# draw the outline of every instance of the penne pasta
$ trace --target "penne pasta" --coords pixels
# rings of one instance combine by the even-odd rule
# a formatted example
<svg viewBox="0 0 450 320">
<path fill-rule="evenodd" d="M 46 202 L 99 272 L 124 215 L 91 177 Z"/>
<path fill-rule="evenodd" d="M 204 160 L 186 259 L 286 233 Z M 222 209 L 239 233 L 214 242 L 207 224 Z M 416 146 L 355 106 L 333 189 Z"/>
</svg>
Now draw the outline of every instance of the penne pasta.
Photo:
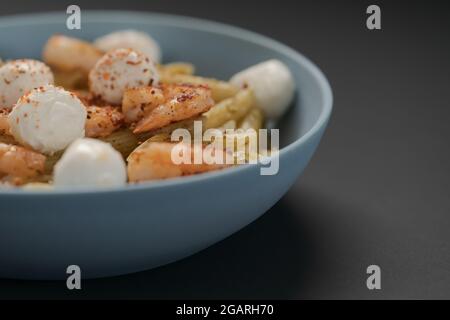
<svg viewBox="0 0 450 320">
<path fill-rule="evenodd" d="M 113 133 L 107 137 L 99 139 L 101 140 L 110 143 L 115 149 L 121 153 L 124 158 L 128 157 L 129 154 L 139 145 L 140 139 L 128 129 L 122 129 Z"/>
<path fill-rule="evenodd" d="M 175 63 L 171 63 L 158 66 L 158 70 L 162 75 L 166 77 L 179 74 L 180 75 L 193 75 L 195 72 L 195 66 L 189 63 L 179 62 L 173 62 Z"/>
<path fill-rule="evenodd" d="M 236 129 L 237 125 L 236 121 L 234 120 L 230 120 L 226 122 L 223 125 L 218 128 L 220 130 L 224 132 L 228 129 Z"/>
<path fill-rule="evenodd" d="M 239 129 L 248 130 L 246 129 L 251 129 L 258 130 L 262 128 L 263 127 L 264 117 L 261 109 L 257 107 L 253 107 L 249 112 L 241 121 L 238 126 Z"/>
<path fill-rule="evenodd" d="M 203 114 L 204 119 L 203 124 L 205 130 L 212 128 L 217 128 L 221 126 L 228 121 L 233 120 L 238 121 L 242 119 L 249 111 L 255 104 L 254 97 L 252 91 L 248 89 L 245 89 L 238 92 L 234 97 L 226 99 L 217 104 L 207 112 Z"/>
<path fill-rule="evenodd" d="M 168 133 L 160 133 L 162 134 L 157 134 L 149 138 L 146 142 L 167 142 L 171 141 L 171 135 Z"/>
<path fill-rule="evenodd" d="M 177 129 L 182 128 L 187 129 L 192 135 L 194 128 L 194 122 L 197 121 L 203 121 L 203 117 L 201 116 L 200 116 L 192 118 L 173 123 L 164 127 L 160 128 L 160 129 L 149 132 L 143 135 L 138 135 L 141 139 L 147 137 L 147 138 L 156 135 L 166 134 L 170 135 L 173 131 Z"/>
</svg>

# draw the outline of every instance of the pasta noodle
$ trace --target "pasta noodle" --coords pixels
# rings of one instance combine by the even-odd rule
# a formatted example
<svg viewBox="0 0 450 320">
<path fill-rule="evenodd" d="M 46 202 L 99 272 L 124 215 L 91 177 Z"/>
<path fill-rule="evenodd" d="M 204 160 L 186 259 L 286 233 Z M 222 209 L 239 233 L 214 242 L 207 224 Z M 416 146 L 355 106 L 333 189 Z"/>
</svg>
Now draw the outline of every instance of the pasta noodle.
<svg viewBox="0 0 450 320">
<path fill-rule="evenodd" d="M 131 129 L 120 129 L 109 136 L 101 139 L 102 141 L 110 143 L 113 147 L 121 153 L 124 158 L 128 157 L 129 154 L 138 146 L 140 141 L 139 137 L 132 133 Z"/>
<path fill-rule="evenodd" d="M 234 97 L 224 100 L 217 104 L 207 112 L 203 114 L 204 120 L 204 126 L 205 130 L 211 128 L 215 128 L 219 127 L 228 121 L 233 120 L 238 121 L 242 119 L 249 111 L 255 104 L 254 97 L 252 91 L 248 89 L 245 89 L 238 92 Z"/>
<path fill-rule="evenodd" d="M 173 75 L 181 74 L 182 75 L 193 75 L 195 72 L 195 66 L 189 63 L 179 62 L 173 62 L 175 63 L 171 63 L 163 65 L 159 65 L 158 68 L 159 72 L 165 76 L 166 77 Z"/>
<path fill-rule="evenodd" d="M 262 128 L 263 126 L 264 117 L 262 111 L 257 107 L 253 107 L 249 112 L 241 121 L 238 126 L 239 128 L 244 130 L 251 129 L 258 130 Z"/>
</svg>

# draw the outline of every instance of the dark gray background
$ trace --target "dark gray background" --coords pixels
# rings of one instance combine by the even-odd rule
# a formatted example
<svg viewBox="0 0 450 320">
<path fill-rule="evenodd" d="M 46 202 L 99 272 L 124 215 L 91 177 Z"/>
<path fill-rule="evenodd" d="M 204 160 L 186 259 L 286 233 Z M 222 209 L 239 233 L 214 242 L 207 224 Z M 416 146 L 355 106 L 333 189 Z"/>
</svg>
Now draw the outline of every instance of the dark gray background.
<svg viewBox="0 0 450 320">
<path fill-rule="evenodd" d="M 81 292 L 68 292 L 64 282 L 36 282 L 0 280 L 0 298 L 269 298 L 292 299 L 319 298 L 450 298 L 450 155 L 449 148 L 450 126 L 450 46 L 449 42 L 450 10 L 446 2 L 372 1 L 382 7 L 382 31 L 368 31 L 365 26 L 367 1 L 173 1 L 119 1 L 79 1 L 72 1 L 83 8 L 145 10 L 190 15 L 233 24 L 273 37 L 302 52 L 320 66 L 329 79 L 334 90 L 335 104 L 332 120 L 319 149 L 306 171 L 288 194 L 259 220 L 228 239 L 188 259 L 151 271 L 121 277 L 84 282 Z M 65 9 L 70 2 L 64 1 L 16 1 L 1 4 L 0 14 Z M 382 268 L 382 290 L 377 292 L 367 290 L 365 269 L 373 263 Z"/>
</svg>

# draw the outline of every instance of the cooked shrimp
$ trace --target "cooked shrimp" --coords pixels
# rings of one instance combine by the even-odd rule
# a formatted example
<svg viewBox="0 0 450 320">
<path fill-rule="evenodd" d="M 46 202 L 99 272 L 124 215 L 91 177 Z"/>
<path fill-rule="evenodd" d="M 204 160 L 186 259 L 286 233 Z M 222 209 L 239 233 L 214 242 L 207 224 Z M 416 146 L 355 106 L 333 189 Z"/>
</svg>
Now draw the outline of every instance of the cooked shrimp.
<svg viewBox="0 0 450 320">
<path fill-rule="evenodd" d="M 89 91 L 85 90 L 72 90 L 72 91 L 80 100 L 85 106 L 95 105 L 95 103 L 93 103 L 93 96 Z"/>
<path fill-rule="evenodd" d="M 10 128 L 8 121 L 9 110 L 3 109 L 4 110 L 0 110 L 0 143 L 11 144 L 17 144 L 17 143 L 11 133 Z"/>
<path fill-rule="evenodd" d="M 192 160 L 190 164 L 186 163 L 176 164 L 171 157 L 175 146 L 179 145 L 181 149 L 174 151 L 178 154 L 184 154 L 193 159 L 194 152 L 192 147 L 186 144 L 185 145 L 166 142 L 146 142 L 134 151 L 128 158 L 128 176 L 130 182 L 139 182 L 151 180 L 164 179 L 213 171 L 227 167 L 227 165 L 215 164 L 194 164 Z M 216 149 L 215 152 L 223 152 L 225 151 Z"/>
<path fill-rule="evenodd" d="M 154 109 L 161 104 L 166 100 L 162 89 L 155 87 L 138 87 L 136 88 L 130 88 L 125 91 L 122 103 L 122 111 L 125 116 L 126 123 L 130 124 L 135 123 L 142 119 L 146 115 L 150 113 Z"/>
<path fill-rule="evenodd" d="M 86 90 L 75 90 L 73 91 L 72 91 L 80 100 L 85 106 L 94 106 L 103 107 L 110 106 L 110 104 L 96 96 L 90 92 Z"/>
<path fill-rule="evenodd" d="M 61 71 L 73 71 L 78 70 L 88 74 L 90 70 L 94 67 L 97 61 L 103 56 L 103 52 L 89 43 L 82 40 L 61 35 L 53 35 L 47 42 L 43 51 L 43 60 L 49 65 Z"/>
<path fill-rule="evenodd" d="M 134 133 L 140 133 L 161 128 L 171 123 L 190 118 L 207 111 L 215 104 L 211 96 L 211 90 L 204 86 L 180 85 L 163 85 L 159 87 L 136 88 L 126 91 L 122 106 L 124 114 L 128 122 L 137 122 Z"/>
<path fill-rule="evenodd" d="M 3 181 L 8 181 L 9 183 L 17 185 L 25 183 L 29 179 L 38 176 L 44 172 L 46 157 L 36 152 L 17 146 L 0 143 L 0 175 Z"/>
<path fill-rule="evenodd" d="M 107 103 L 96 98 L 93 94 L 86 91 L 79 90 L 74 92 L 74 93 L 82 102 L 86 106 L 87 114 L 87 118 L 85 128 L 85 133 L 86 137 L 95 138 L 102 138 L 107 137 L 122 127 L 125 118 L 118 108 L 107 105 Z"/>
<path fill-rule="evenodd" d="M 116 108 L 109 106 L 104 107 L 92 106 L 86 107 L 87 111 L 87 119 L 85 127 L 85 133 L 86 137 L 95 138 L 107 137 L 117 130 L 121 127 L 124 121 L 124 117 L 122 113 Z"/>
<path fill-rule="evenodd" d="M 11 135 L 10 131 L 10 127 L 8 121 L 9 110 L 4 109 L 0 109 L 0 135 Z"/>
</svg>

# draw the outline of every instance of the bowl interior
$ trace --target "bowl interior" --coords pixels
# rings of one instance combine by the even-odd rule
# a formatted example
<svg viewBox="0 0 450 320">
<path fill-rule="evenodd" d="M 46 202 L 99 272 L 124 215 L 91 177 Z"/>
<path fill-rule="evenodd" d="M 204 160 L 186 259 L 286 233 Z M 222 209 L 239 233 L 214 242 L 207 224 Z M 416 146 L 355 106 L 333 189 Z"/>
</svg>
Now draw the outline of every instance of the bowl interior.
<svg viewBox="0 0 450 320">
<path fill-rule="evenodd" d="M 241 29 L 196 19 L 156 14 L 143 14 L 124 12 L 83 12 L 81 30 L 68 30 L 65 23 L 66 15 L 62 13 L 45 14 L 4 18 L 0 20 L 0 56 L 4 59 L 31 58 L 40 59 L 42 48 L 49 36 L 58 33 L 90 40 L 115 30 L 126 29 L 135 29 L 147 32 L 157 40 L 162 48 L 164 62 L 185 61 L 195 64 L 198 74 L 227 80 L 235 73 L 247 67 L 262 61 L 275 58 L 281 60 L 289 66 L 295 78 L 297 90 L 297 94 L 292 108 L 276 126 L 280 131 L 280 147 L 285 147 L 312 129 L 324 111 L 325 99 L 320 83 L 312 79 L 318 71 L 304 58 L 285 46 L 269 39 Z M 303 64 L 298 62 L 303 59 Z"/>
</svg>

